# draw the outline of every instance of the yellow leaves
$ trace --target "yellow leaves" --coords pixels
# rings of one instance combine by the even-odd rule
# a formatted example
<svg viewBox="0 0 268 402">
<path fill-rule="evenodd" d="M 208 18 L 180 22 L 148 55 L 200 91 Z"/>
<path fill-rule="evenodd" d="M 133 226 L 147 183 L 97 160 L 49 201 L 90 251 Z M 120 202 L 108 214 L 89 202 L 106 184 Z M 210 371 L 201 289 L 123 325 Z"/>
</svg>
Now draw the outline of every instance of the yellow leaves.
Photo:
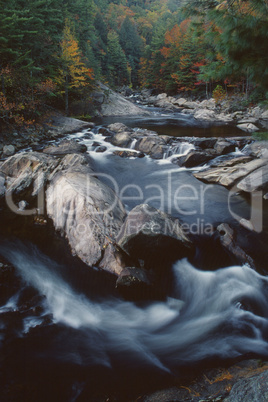
<svg viewBox="0 0 268 402">
<path fill-rule="evenodd" d="M 70 88 L 78 88 L 83 87 L 87 85 L 89 81 L 94 79 L 93 69 L 86 66 L 82 59 L 82 55 L 80 50 L 79 45 L 74 33 L 74 28 L 70 20 L 66 19 L 64 28 L 63 33 L 63 38 L 60 44 L 61 50 L 62 69 L 59 70 L 60 75 L 61 79 L 58 79 L 58 83 L 62 83 L 68 81 Z"/>
</svg>

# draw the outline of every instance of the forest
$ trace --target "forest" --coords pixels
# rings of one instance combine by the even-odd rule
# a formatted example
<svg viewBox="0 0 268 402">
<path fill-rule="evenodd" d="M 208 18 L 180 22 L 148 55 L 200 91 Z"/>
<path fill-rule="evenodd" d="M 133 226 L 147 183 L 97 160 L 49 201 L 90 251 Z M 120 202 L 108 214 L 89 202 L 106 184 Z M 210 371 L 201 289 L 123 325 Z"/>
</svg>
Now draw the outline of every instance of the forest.
<svg viewBox="0 0 268 402">
<path fill-rule="evenodd" d="M 77 99 L 90 100 L 90 95 L 99 80 L 115 89 L 123 86 L 135 89 L 151 88 L 174 95 L 180 94 L 210 98 L 216 87 L 219 94 L 244 94 L 249 104 L 268 100 L 268 5 L 266 0 L 82 0 L 0 0 L 0 73 L 1 77 L 0 96 L 0 122 L 7 125 L 26 126 L 33 125 L 47 107 L 55 107 L 69 114 L 69 103 Z"/>
</svg>

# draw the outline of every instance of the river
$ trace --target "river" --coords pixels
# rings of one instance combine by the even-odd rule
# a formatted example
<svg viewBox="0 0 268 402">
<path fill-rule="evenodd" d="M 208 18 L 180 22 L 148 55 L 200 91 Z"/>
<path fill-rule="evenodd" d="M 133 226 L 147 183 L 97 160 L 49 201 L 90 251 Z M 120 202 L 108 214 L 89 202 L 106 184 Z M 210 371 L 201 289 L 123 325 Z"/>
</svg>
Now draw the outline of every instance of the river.
<svg viewBox="0 0 268 402">
<path fill-rule="evenodd" d="M 224 266 L 212 250 L 200 250 L 201 265 L 184 259 L 176 262 L 172 268 L 174 281 L 172 289 L 166 300 L 135 303 L 121 299 L 114 289 L 114 279 L 94 269 L 89 269 L 71 255 L 62 240 L 38 227 L 30 233 L 24 220 L 16 217 L 11 219 L 2 212 L 0 238 L 0 254 L 15 267 L 14 273 L 8 278 L 6 294 L 1 296 L 0 317 L 0 384 L 4 401 L 75 401 L 134 400 L 140 394 L 169 385 L 186 371 L 209 362 L 231 359 L 251 352 L 263 358 L 268 356 L 268 278 L 245 266 Z M 173 165 L 168 156 L 165 160 L 156 161 L 149 158 L 123 158 L 113 155 L 115 148 L 104 139 L 97 128 L 69 135 L 87 145 L 95 170 L 101 179 L 107 182 L 120 196 L 128 211 L 136 205 L 145 202 L 180 218 L 192 231 L 196 230 L 198 234 L 222 222 L 227 222 L 238 228 L 237 215 L 249 219 L 250 207 L 248 200 L 236 194 L 230 198 L 227 190 L 219 186 L 206 186 L 193 177 L 190 170 Z M 160 115 L 146 121 L 142 119 L 114 119 L 133 126 L 158 129 L 160 134 L 170 134 L 171 130 L 176 130 L 177 135 L 191 135 L 221 134 L 234 129 L 229 127 L 194 127 L 190 117 L 183 118 L 184 123 L 180 124 L 180 119 Z M 177 153 L 186 153 L 189 145 L 185 144 Z M 97 152 L 97 146 L 107 146 L 104 153 Z M 111 123 L 110 119 L 98 123 L 103 124 Z M 203 258 L 206 253 L 211 254 L 211 258 Z"/>
</svg>

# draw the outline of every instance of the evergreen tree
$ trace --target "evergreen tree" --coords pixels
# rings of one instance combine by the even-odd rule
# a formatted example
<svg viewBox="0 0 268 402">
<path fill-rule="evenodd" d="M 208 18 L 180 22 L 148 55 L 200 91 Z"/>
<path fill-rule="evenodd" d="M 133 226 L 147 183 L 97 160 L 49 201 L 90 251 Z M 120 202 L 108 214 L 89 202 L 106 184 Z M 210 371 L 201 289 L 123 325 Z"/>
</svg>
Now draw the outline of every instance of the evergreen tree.
<svg viewBox="0 0 268 402">
<path fill-rule="evenodd" d="M 123 50 L 119 42 L 119 38 L 118 34 L 114 31 L 110 31 L 108 34 L 107 52 L 108 56 L 109 80 L 110 84 L 113 86 L 129 85 L 130 79 L 130 73 L 128 68 L 127 59 Z"/>
</svg>

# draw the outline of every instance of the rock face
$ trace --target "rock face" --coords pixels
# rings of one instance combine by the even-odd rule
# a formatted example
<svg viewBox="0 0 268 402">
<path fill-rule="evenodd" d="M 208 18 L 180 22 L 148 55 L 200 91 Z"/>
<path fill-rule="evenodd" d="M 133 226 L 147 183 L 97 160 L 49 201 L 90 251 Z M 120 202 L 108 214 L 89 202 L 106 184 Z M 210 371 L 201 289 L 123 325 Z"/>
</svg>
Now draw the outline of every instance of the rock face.
<svg viewBox="0 0 268 402">
<path fill-rule="evenodd" d="M 138 258 L 146 262 L 144 264 L 150 263 L 158 265 L 164 259 L 172 261 L 188 256 L 193 252 L 193 245 L 188 236 L 184 232 L 179 221 L 173 219 L 168 215 L 146 204 L 143 204 L 136 207 L 130 212 L 121 229 L 116 239 L 119 246 L 134 258 Z"/>
<path fill-rule="evenodd" d="M 104 250 L 110 242 L 113 242 L 120 229 L 126 214 L 123 205 L 114 192 L 108 187 L 90 174 L 78 169 L 74 170 L 70 169 L 55 176 L 47 190 L 47 211 L 48 215 L 53 221 L 55 228 L 63 233 L 68 239 L 73 254 L 78 256 L 85 263 L 90 266 L 96 265 L 102 258 Z"/>
<path fill-rule="evenodd" d="M 239 190 L 241 190 L 245 192 L 264 191 L 268 191 L 268 164 L 267 164 L 262 167 L 254 171 L 239 182 L 237 186 Z"/>
<path fill-rule="evenodd" d="M 59 162 L 57 158 L 36 152 L 27 152 L 25 153 L 20 153 L 10 157 L 3 163 L 0 169 L 0 172 L 6 176 L 6 190 L 11 193 L 19 193 L 33 185 L 32 196 L 36 195 L 44 184 L 49 174 L 55 169 Z"/>
<path fill-rule="evenodd" d="M 234 385 L 228 397 L 224 399 L 224 402 L 266 402 L 268 399 L 268 371 L 266 371 L 250 378 L 246 378 L 242 379 L 235 384 Z"/>
<path fill-rule="evenodd" d="M 110 116 L 131 115 L 143 115 L 148 114 L 147 112 L 132 103 L 119 94 L 113 91 L 104 85 L 100 83 L 100 89 L 105 95 L 104 99 L 100 107 L 100 113 L 104 116 Z"/>
<path fill-rule="evenodd" d="M 194 176 L 199 179 L 207 183 L 217 183 L 227 187 L 233 186 L 238 180 L 243 178 L 255 170 L 264 166 L 267 164 L 267 160 L 262 159 L 258 159 L 245 163 L 240 163 L 230 167 L 226 166 L 221 167 L 210 168 L 201 172 L 195 173 Z"/>
</svg>

